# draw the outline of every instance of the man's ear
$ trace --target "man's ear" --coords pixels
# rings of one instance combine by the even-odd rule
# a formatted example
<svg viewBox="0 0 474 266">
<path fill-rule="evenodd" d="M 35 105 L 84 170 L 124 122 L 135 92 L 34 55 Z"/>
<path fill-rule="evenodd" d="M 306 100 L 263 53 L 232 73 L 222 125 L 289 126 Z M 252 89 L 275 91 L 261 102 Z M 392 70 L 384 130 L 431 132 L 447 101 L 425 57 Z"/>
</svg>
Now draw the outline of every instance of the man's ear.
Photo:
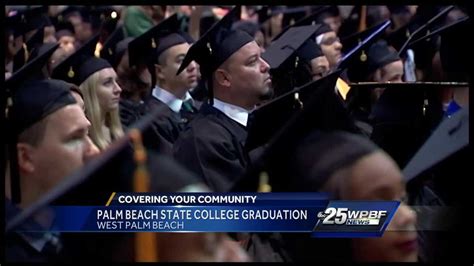
<svg viewBox="0 0 474 266">
<path fill-rule="evenodd" d="M 17 146 L 17 151 L 18 161 L 19 171 L 25 173 L 29 174 L 35 171 L 35 166 L 33 159 L 33 155 L 34 149 L 31 145 L 24 143 L 18 143 Z"/>
<path fill-rule="evenodd" d="M 227 87 L 229 87 L 231 78 L 229 74 L 226 70 L 220 68 L 215 71 L 215 78 L 216 82 L 222 86 Z"/>
<path fill-rule="evenodd" d="M 383 69 L 379 68 L 375 70 L 373 77 L 375 82 L 381 82 L 382 78 L 382 70 Z"/>
<path fill-rule="evenodd" d="M 157 79 L 163 80 L 164 78 L 165 80 L 165 75 L 164 75 L 162 66 L 158 64 L 153 65 L 155 66 L 155 71 Z"/>
</svg>

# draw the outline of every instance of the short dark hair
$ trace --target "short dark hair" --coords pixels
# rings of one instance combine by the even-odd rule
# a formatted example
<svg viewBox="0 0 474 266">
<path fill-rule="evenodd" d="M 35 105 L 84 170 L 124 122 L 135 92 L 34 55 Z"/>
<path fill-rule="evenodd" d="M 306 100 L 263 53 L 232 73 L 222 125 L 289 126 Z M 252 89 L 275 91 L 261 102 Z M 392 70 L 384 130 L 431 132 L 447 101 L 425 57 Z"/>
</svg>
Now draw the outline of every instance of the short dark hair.
<svg viewBox="0 0 474 266">
<path fill-rule="evenodd" d="M 47 125 L 49 120 L 49 116 L 47 116 L 42 119 L 31 126 L 18 135 L 18 142 L 21 142 L 29 144 L 35 147 L 39 145 L 44 138 L 46 130 Z"/>
</svg>

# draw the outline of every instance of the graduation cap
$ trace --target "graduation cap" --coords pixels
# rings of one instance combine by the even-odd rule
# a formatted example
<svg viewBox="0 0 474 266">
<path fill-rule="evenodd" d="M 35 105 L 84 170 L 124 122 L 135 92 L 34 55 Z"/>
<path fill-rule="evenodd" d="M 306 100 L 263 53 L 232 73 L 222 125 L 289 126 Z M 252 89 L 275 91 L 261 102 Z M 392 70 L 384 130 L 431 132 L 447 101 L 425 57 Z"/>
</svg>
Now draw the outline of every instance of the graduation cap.
<svg viewBox="0 0 474 266">
<path fill-rule="evenodd" d="M 351 88 L 356 88 L 354 89 L 363 88 L 392 88 L 396 89 L 417 90 L 431 90 L 448 87 L 465 87 L 470 85 L 466 82 L 357 82 L 355 83 L 350 83 Z"/>
<path fill-rule="evenodd" d="M 334 90 L 340 71 L 336 71 L 321 79 L 309 83 L 284 94 L 261 106 L 252 113 L 249 122 L 248 136 L 246 141 L 245 148 L 248 152 L 262 146 L 266 143 L 274 136 L 283 135 L 282 129 L 288 130 L 292 127 L 298 127 L 305 130 L 309 127 L 330 128 L 337 128 L 357 132 L 351 119 L 346 115 L 346 111 L 340 100 Z M 303 117 L 307 117 L 307 121 L 303 123 Z M 299 118 L 294 117 L 299 116 Z"/>
<path fill-rule="evenodd" d="M 270 72 L 273 78 L 273 83 L 276 95 L 279 95 L 298 86 L 300 86 L 312 80 L 313 76 L 311 70 L 311 60 L 324 55 L 320 47 L 314 42 L 314 34 L 321 25 L 308 25 L 306 26 L 292 27 L 277 40 L 272 43 L 261 56 L 271 67 Z"/>
<path fill-rule="evenodd" d="M 218 22 L 213 25 L 204 35 L 191 46 L 182 63 L 177 72 L 179 75 L 192 61 L 196 61 L 200 66 L 200 70 L 204 78 L 210 80 L 212 73 L 233 54 L 239 50 L 243 46 L 250 42 L 254 41 L 254 38 L 247 33 L 239 30 L 232 30 L 232 24 L 240 19 L 241 6 L 236 6 L 229 12 Z M 213 90 L 209 87 L 209 99 L 212 104 L 213 96 Z"/>
<path fill-rule="evenodd" d="M 128 44 L 129 60 L 130 68 L 142 64 L 146 65 L 156 63 L 158 54 L 157 52 L 159 48 L 161 52 L 168 48 L 177 44 L 186 42 L 182 36 L 181 39 L 177 38 L 177 43 L 172 41 L 170 42 L 166 42 L 162 44 L 162 38 L 169 34 L 178 32 L 179 28 L 179 22 L 175 13 L 174 15 L 169 17 L 136 38 Z"/>
<path fill-rule="evenodd" d="M 117 44 L 125 38 L 125 34 L 124 31 L 123 26 L 120 26 L 115 29 L 104 43 L 100 52 L 100 57 L 108 61 L 112 66 L 116 67 L 118 63 L 119 58 L 116 49 Z"/>
<path fill-rule="evenodd" d="M 409 160 L 423 143 L 429 135 L 431 130 L 439 123 L 443 116 L 442 102 L 439 98 L 439 92 L 442 87 L 462 86 L 467 84 L 445 83 L 409 83 L 389 84 L 385 85 L 385 90 L 371 109 L 369 117 L 372 123 L 373 127 L 371 138 L 393 158 L 400 167 L 404 167 Z M 378 84 L 378 88 L 384 88 L 384 85 Z M 360 89 L 353 88 L 354 93 Z"/>
<path fill-rule="evenodd" d="M 352 49 L 358 45 L 362 40 L 366 38 L 383 24 L 386 21 L 384 21 L 366 29 L 362 31 L 357 32 L 341 38 L 341 43 L 343 46 L 342 51 L 343 53 L 347 53 L 350 49 Z"/>
<path fill-rule="evenodd" d="M 150 73 L 152 80 L 152 88 L 156 83 L 156 79 L 154 65 L 158 62 L 158 58 L 161 53 L 167 49 L 175 45 L 188 42 L 183 36 L 179 34 L 179 22 L 176 13 L 161 22 L 133 40 L 128 44 L 129 66 L 132 68 L 141 65 L 145 65 Z"/>
<path fill-rule="evenodd" d="M 465 108 L 456 113 L 451 118 L 443 120 L 437 128 L 418 151 L 403 170 L 404 177 L 407 182 L 440 163 L 446 159 L 469 145 L 469 109 Z"/>
<path fill-rule="evenodd" d="M 348 77 L 351 81 L 365 81 L 371 73 L 384 66 L 396 61 L 401 60 L 397 52 L 394 48 L 389 46 L 385 40 L 381 39 L 371 45 L 367 50 L 367 52 L 363 51 L 360 57 L 365 56 L 362 60 L 355 60 L 352 66 L 348 69 L 347 73 Z"/>
<path fill-rule="evenodd" d="M 449 80 L 462 81 L 469 81 L 470 79 L 468 72 L 470 61 L 469 63 L 469 56 L 465 53 L 471 49 L 469 41 L 459 42 L 458 38 L 470 30 L 470 22 L 468 18 L 466 18 L 449 25 L 445 27 L 441 34 L 440 56 L 443 69 L 447 73 L 447 77 Z"/>
<path fill-rule="evenodd" d="M 387 36 L 387 40 L 399 53 L 401 57 L 404 57 L 408 43 L 414 38 L 421 33 L 424 33 L 431 28 L 430 27 L 443 19 L 455 6 L 450 6 L 437 13 L 437 9 L 431 10 L 428 12 L 423 12 L 422 8 L 419 8 L 414 16 L 407 25 L 401 27 Z M 422 51 L 422 49 L 418 49 L 418 51 Z M 430 15 L 432 17 L 426 17 Z"/>
<path fill-rule="evenodd" d="M 44 27 L 41 27 L 37 29 L 37 30 L 24 44 L 22 48 L 14 55 L 13 64 L 13 72 L 17 71 L 20 67 L 21 67 L 28 61 L 29 61 L 30 54 L 37 48 L 43 44 L 44 36 Z"/>
<path fill-rule="evenodd" d="M 320 26 L 321 25 L 310 25 L 306 26 L 293 27 L 284 33 L 280 38 L 273 42 L 271 44 L 262 55 L 262 58 L 269 64 L 272 69 L 278 68 L 289 58 L 294 55 L 297 56 L 302 57 L 302 59 L 310 60 L 316 57 L 317 49 L 312 50 L 311 47 L 307 47 L 307 41 L 313 36 Z M 318 47 L 313 40 L 314 46 L 312 47 Z"/>
<path fill-rule="evenodd" d="M 256 33 L 260 30 L 260 26 L 256 23 L 252 21 L 238 21 L 234 23 L 232 27 L 233 30 L 241 30 L 248 33 L 251 36 L 255 36 Z"/>
<path fill-rule="evenodd" d="M 30 8 L 24 11 L 23 14 L 25 21 L 25 32 L 27 32 L 47 26 L 51 25 L 51 21 L 47 15 L 48 10 L 48 6 L 39 6 L 41 7 Z"/>
<path fill-rule="evenodd" d="M 5 86 L 7 89 L 7 91 L 11 89 L 12 90 L 17 87 L 22 83 L 28 80 L 34 79 L 38 79 L 47 78 L 42 75 L 41 70 L 47 63 L 49 59 L 54 52 L 59 46 L 58 44 L 47 43 L 49 44 L 44 44 L 41 48 L 37 50 L 38 54 L 32 58 L 29 62 L 12 75 L 10 78 L 5 81 Z"/>
<path fill-rule="evenodd" d="M 376 41 L 377 41 L 380 36 L 385 32 L 386 28 L 390 26 L 391 22 L 388 20 L 384 22 L 371 29 L 370 34 L 365 38 L 355 47 L 345 54 L 338 64 L 338 68 L 347 68 L 356 62 L 356 64 L 360 62 L 364 62 L 367 58 L 363 56 L 365 54 L 364 50 Z"/>
<path fill-rule="evenodd" d="M 237 183 L 231 191 L 257 191 L 259 177 L 264 171 L 269 177 L 272 190 L 285 191 L 285 179 L 291 177 L 280 171 L 288 164 L 288 158 L 283 155 L 308 134 L 315 130 L 329 131 L 336 130 L 358 133 L 353 121 L 344 106 L 341 100 L 334 91 L 334 86 L 341 71 L 337 71 L 319 80 L 307 84 L 262 106 L 252 113 L 252 119 L 249 126 L 249 132 L 246 144 L 246 150 L 253 150 L 257 147 L 263 147 L 263 151 L 258 159 L 254 161 L 246 174 Z"/>
<path fill-rule="evenodd" d="M 361 90 L 367 89 L 382 88 L 386 89 L 377 102 L 376 102 L 372 111 L 372 116 L 374 116 L 385 121 L 401 121 L 409 117 L 413 118 L 422 117 L 428 112 L 427 107 L 436 108 L 435 104 L 429 101 L 427 106 L 425 99 L 433 100 L 439 90 L 443 88 L 464 87 L 469 86 L 469 83 L 465 82 L 385 82 L 359 82 L 357 83 L 350 83 L 351 89 L 351 97 Z"/>
<path fill-rule="evenodd" d="M 25 130 L 52 113 L 67 105 L 77 103 L 70 92 L 71 85 L 59 80 L 30 80 L 33 78 L 29 74 L 36 71 L 41 68 L 40 63 L 44 64 L 46 60 L 57 47 L 57 46 L 28 64 L 6 82 L 11 96 L 11 105 L 8 109 L 7 117 L 8 131 L 8 140 L 10 168 L 11 190 L 12 200 L 15 204 L 21 202 L 20 181 L 18 166 L 16 145 L 20 134 Z M 26 80 L 22 79 L 28 77 Z"/>
<path fill-rule="evenodd" d="M 282 36 L 286 31 L 292 27 L 302 26 L 309 25 L 322 24 L 323 26 L 319 28 L 318 33 L 317 31 L 316 36 L 318 36 L 324 33 L 332 31 L 328 25 L 320 22 L 319 18 L 320 14 L 331 7 L 329 6 L 322 6 L 320 7 L 309 15 L 284 28 L 278 35 L 272 39 L 276 40 Z"/>
<path fill-rule="evenodd" d="M 54 68 L 52 72 L 52 78 L 61 79 L 77 85 L 82 84 L 89 76 L 98 71 L 105 68 L 112 68 L 108 61 L 100 58 L 95 57 L 94 54 L 99 37 L 98 34 L 93 37 L 85 44 L 68 57 Z"/>
<path fill-rule="evenodd" d="M 148 152 L 141 142 L 142 133 L 150 129 L 154 119 L 159 114 L 160 110 L 154 110 L 131 126 L 126 135 L 112 143 L 110 147 L 93 160 L 67 177 L 49 192 L 8 222 L 7 220 L 6 233 L 12 231 L 19 226 L 27 219 L 50 204 L 67 205 L 102 205 L 106 203 L 112 192 L 161 192 L 165 193 L 172 192 L 205 192 L 209 191 L 196 176 L 185 169 L 171 158 L 156 153 Z M 84 197 L 85 193 L 89 196 Z"/>
<path fill-rule="evenodd" d="M 32 52 L 43 44 L 44 38 L 44 27 L 40 28 L 39 28 L 34 35 L 30 37 L 30 39 L 25 42 L 28 52 L 30 58 Z"/>
<path fill-rule="evenodd" d="M 73 36 L 75 35 L 75 31 L 74 27 L 71 22 L 64 20 L 62 20 L 55 25 L 55 29 L 56 31 L 55 36 L 58 40 L 63 36 Z"/>
<path fill-rule="evenodd" d="M 285 13 L 288 9 L 283 6 L 262 6 L 255 8 L 254 12 L 251 16 L 254 14 L 258 14 L 258 24 L 261 25 L 271 18 L 272 17 L 279 14 Z"/>
</svg>

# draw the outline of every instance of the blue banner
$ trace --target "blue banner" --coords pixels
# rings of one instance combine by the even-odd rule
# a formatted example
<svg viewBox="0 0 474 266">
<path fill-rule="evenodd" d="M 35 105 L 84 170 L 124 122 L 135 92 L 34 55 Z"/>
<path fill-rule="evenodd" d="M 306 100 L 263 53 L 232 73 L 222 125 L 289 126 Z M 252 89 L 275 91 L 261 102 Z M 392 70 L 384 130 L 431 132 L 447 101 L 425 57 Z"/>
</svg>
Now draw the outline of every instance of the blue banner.
<svg viewBox="0 0 474 266">
<path fill-rule="evenodd" d="M 113 193 L 105 206 L 53 206 L 55 214 L 54 230 L 62 232 L 308 232 L 317 237 L 331 237 L 380 236 L 386 228 L 398 206 L 399 202 L 375 201 L 360 202 L 356 201 L 329 201 L 326 194 L 316 193 L 176 193 L 166 194 L 144 193 Z"/>
</svg>

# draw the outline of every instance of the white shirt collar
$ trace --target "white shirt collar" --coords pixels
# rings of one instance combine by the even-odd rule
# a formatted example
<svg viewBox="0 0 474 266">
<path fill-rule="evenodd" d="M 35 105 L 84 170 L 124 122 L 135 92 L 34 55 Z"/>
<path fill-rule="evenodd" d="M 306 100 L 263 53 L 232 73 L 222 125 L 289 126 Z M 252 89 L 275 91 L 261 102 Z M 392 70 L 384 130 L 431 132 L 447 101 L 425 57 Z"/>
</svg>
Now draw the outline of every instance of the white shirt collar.
<svg viewBox="0 0 474 266">
<path fill-rule="evenodd" d="M 226 115 L 233 120 L 246 127 L 247 126 L 248 116 L 250 112 L 250 111 L 247 110 L 241 107 L 227 103 L 226 103 L 215 98 L 212 100 L 214 101 L 213 106 L 214 107 L 222 112 Z"/>
<path fill-rule="evenodd" d="M 181 109 L 183 102 L 188 100 L 192 100 L 192 98 L 188 91 L 186 93 L 184 99 L 185 100 L 181 99 L 178 98 L 174 95 L 166 90 L 163 89 L 156 85 L 152 92 L 153 97 L 154 97 L 159 100 L 166 104 L 170 109 L 177 113 L 179 113 Z"/>
</svg>

